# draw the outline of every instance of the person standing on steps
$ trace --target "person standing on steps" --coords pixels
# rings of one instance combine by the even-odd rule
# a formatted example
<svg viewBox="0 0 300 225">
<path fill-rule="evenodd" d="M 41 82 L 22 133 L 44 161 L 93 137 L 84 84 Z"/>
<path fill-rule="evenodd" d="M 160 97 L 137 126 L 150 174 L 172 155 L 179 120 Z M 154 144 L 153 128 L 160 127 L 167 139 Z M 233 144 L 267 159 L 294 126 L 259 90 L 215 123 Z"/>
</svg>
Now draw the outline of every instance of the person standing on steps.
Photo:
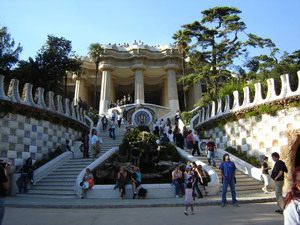
<svg viewBox="0 0 300 225">
<path fill-rule="evenodd" d="M 232 196 L 232 202 L 233 206 L 237 207 L 239 206 L 237 202 L 236 196 L 235 183 L 235 175 L 236 167 L 234 163 L 235 162 L 230 161 L 230 159 L 229 154 L 225 153 L 223 157 L 223 161 L 220 165 L 221 174 L 222 178 L 222 197 L 221 206 L 224 207 L 225 207 L 226 203 L 227 203 L 226 196 L 228 186 L 230 186 L 230 188 Z"/>
<path fill-rule="evenodd" d="M 216 149 L 217 151 L 216 146 L 214 142 L 210 136 L 208 143 L 206 145 L 206 151 L 209 165 L 211 165 L 211 160 L 213 163 L 213 167 L 216 167 L 215 157 Z"/>
<path fill-rule="evenodd" d="M 275 193 L 277 204 L 279 207 L 280 208 L 274 211 L 281 214 L 283 213 L 283 203 L 282 190 L 284 183 L 284 173 L 287 173 L 288 171 L 286 166 L 284 162 L 279 159 L 280 157 L 278 153 L 276 152 L 275 152 L 271 154 L 273 161 L 275 162 L 271 175 L 271 177 L 274 181 L 275 187 Z"/>
<path fill-rule="evenodd" d="M 270 169 L 268 165 L 268 157 L 266 156 L 264 156 L 264 160 L 261 167 L 262 169 L 262 175 L 264 183 L 264 187 L 261 189 L 265 192 L 263 193 L 268 193 L 268 189 L 267 189 L 269 185 L 270 181 L 269 169 Z"/>
</svg>

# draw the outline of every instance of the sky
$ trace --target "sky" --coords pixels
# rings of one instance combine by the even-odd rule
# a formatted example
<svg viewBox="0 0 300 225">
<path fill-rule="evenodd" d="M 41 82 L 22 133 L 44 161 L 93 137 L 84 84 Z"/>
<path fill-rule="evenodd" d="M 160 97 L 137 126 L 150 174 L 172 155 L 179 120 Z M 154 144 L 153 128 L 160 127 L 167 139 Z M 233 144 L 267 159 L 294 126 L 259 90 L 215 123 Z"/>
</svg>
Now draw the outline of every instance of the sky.
<svg viewBox="0 0 300 225">
<path fill-rule="evenodd" d="M 72 46 L 77 55 L 83 56 L 87 55 L 89 45 L 95 41 L 103 44 L 114 43 L 131 43 L 135 40 L 140 40 L 147 44 L 152 45 L 173 43 L 172 35 L 181 28 L 181 25 L 201 19 L 201 11 L 217 6 L 231 6 L 239 8 L 242 12 L 240 16 L 247 26 L 246 33 L 253 33 L 259 36 L 272 39 L 279 48 L 281 53 L 285 51 L 291 52 L 300 49 L 300 18 L 299 14 L 300 0 L 184 0 L 81 0 L 0 0 L 0 26 L 7 26 L 9 32 L 16 42 L 24 48 L 19 58 L 24 59 L 35 56 L 37 52 L 45 42 L 49 34 L 65 38 L 72 41 Z"/>
</svg>

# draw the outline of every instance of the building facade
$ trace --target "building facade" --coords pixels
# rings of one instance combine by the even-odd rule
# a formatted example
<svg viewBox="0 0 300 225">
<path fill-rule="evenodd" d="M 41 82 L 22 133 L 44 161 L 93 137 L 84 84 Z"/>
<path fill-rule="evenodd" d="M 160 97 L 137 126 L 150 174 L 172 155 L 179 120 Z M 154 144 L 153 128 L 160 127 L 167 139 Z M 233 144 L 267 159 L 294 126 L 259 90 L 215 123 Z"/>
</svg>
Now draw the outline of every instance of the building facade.
<svg viewBox="0 0 300 225">
<path fill-rule="evenodd" d="M 190 94 L 186 92 L 185 101 L 184 97 L 182 85 L 177 82 L 182 73 L 182 55 L 175 47 L 170 45 L 162 46 L 151 46 L 135 43 L 132 45 L 102 45 L 103 49 L 103 53 L 100 58 L 99 73 L 96 80 L 96 67 L 94 62 L 88 57 L 83 57 L 83 72 L 81 76 L 76 76 L 70 77 L 68 82 L 69 88 L 74 90 L 74 101 L 77 102 L 81 100 L 95 107 L 99 107 L 99 115 L 107 114 L 110 108 L 115 106 L 115 103 L 124 98 L 124 96 L 131 99 L 129 103 L 138 105 L 151 104 L 154 111 L 164 109 L 164 113 L 171 112 L 175 113 L 178 110 L 182 110 L 185 104 L 184 101 L 189 104 L 187 108 L 192 108 L 197 99 L 202 94 L 197 88 L 193 88 Z"/>
</svg>

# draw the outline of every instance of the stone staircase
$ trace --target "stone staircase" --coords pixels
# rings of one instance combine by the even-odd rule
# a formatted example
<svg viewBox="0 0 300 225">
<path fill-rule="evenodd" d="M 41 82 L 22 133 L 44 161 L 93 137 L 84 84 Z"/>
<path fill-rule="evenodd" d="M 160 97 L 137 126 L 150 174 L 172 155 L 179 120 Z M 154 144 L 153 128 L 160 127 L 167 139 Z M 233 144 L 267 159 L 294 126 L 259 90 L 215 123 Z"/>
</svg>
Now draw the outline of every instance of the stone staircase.
<svg viewBox="0 0 300 225">
<path fill-rule="evenodd" d="M 237 196 L 242 195 L 246 195 L 252 193 L 262 193 L 262 191 L 261 189 L 263 185 L 263 183 L 256 180 L 252 178 L 238 170 L 236 172 L 236 188 Z M 218 175 L 219 176 L 220 184 L 221 186 L 221 172 L 219 168 L 221 161 L 220 159 L 216 159 L 216 163 L 217 167 L 215 168 L 214 168 Z M 206 163 L 208 163 L 207 158 L 208 157 L 202 156 L 200 157 L 196 157 L 200 160 Z M 229 194 L 230 196 L 230 192 L 226 194 Z M 230 190 L 230 188 L 227 189 Z"/>
<path fill-rule="evenodd" d="M 76 198 L 74 191 L 74 187 L 78 174 L 86 167 L 94 161 L 90 158 L 82 158 L 78 159 L 70 159 L 64 164 L 53 171 L 34 185 L 29 188 L 27 194 L 18 194 L 18 196 L 34 197 L 55 198 Z M 101 131 L 100 135 L 103 141 L 101 148 L 100 156 L 112 148 L 112 147 L 119 146 L 126 131 L 123 124 L 123 127 L 116 129 L 116 140 L 111 139 L 108 135 L 108 131 Z"/>
</svg>

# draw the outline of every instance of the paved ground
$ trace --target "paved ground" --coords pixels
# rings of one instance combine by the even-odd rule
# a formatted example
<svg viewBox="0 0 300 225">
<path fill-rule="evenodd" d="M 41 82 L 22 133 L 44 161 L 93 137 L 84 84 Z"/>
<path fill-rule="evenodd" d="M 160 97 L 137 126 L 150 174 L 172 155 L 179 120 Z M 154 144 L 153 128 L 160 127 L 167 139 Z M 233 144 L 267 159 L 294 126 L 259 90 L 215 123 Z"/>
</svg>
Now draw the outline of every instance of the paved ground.
<svg viewBox="0 0 300 225">
<path fill-rule="evenodd" d="M 199 206 L 195 208 L 195 214 L 187 216 L 183 215 L 183 207 L 127 208 L 80 209 L 26 208 L 13 208 L 7 207 L 3 225 L 95 225 L 97 224 L 110 225 L 182 225 L 188 224 L 207 225 L 228 224 L 233 225 L 237 225 L 241 224 L 246 225 L 283 225 L 283 216 L 273 212 L 276 207 L 275 203 L 257 203 L 253 204 L 242 204 L 239 208 L 229 205 L 224 208 L 217 206 Z"/>
<path fill-rule="evenodd" d="M 5 199 L 6 205 L 8 207 L 19 207 L 24 208 L 28 207 L 33 208 L 127 208 L 150 207 L 168 207 L 181 206 L 185 203 L 183 198 L 167 198 L 151 199 L 147 198 L 143 200 L 141 199 L 96 199 L 62 198 L 41 198 L 26 196 L 28 197 L 9 197 Z M 255 193 L 240 195 L 238 197 L 238 201 L 241 203 L 251 203 L 274 202 L 275 198 L 274 191 L 268 194 L 260 193 Z M 220 196 L 207 196 L 201 199 L 196 199 L 195 204 L 199 206 L 210 205 L 220 205 Z M 228 197 L 228 201 L 231 201 L 231 197 Z"/>
</svg>

